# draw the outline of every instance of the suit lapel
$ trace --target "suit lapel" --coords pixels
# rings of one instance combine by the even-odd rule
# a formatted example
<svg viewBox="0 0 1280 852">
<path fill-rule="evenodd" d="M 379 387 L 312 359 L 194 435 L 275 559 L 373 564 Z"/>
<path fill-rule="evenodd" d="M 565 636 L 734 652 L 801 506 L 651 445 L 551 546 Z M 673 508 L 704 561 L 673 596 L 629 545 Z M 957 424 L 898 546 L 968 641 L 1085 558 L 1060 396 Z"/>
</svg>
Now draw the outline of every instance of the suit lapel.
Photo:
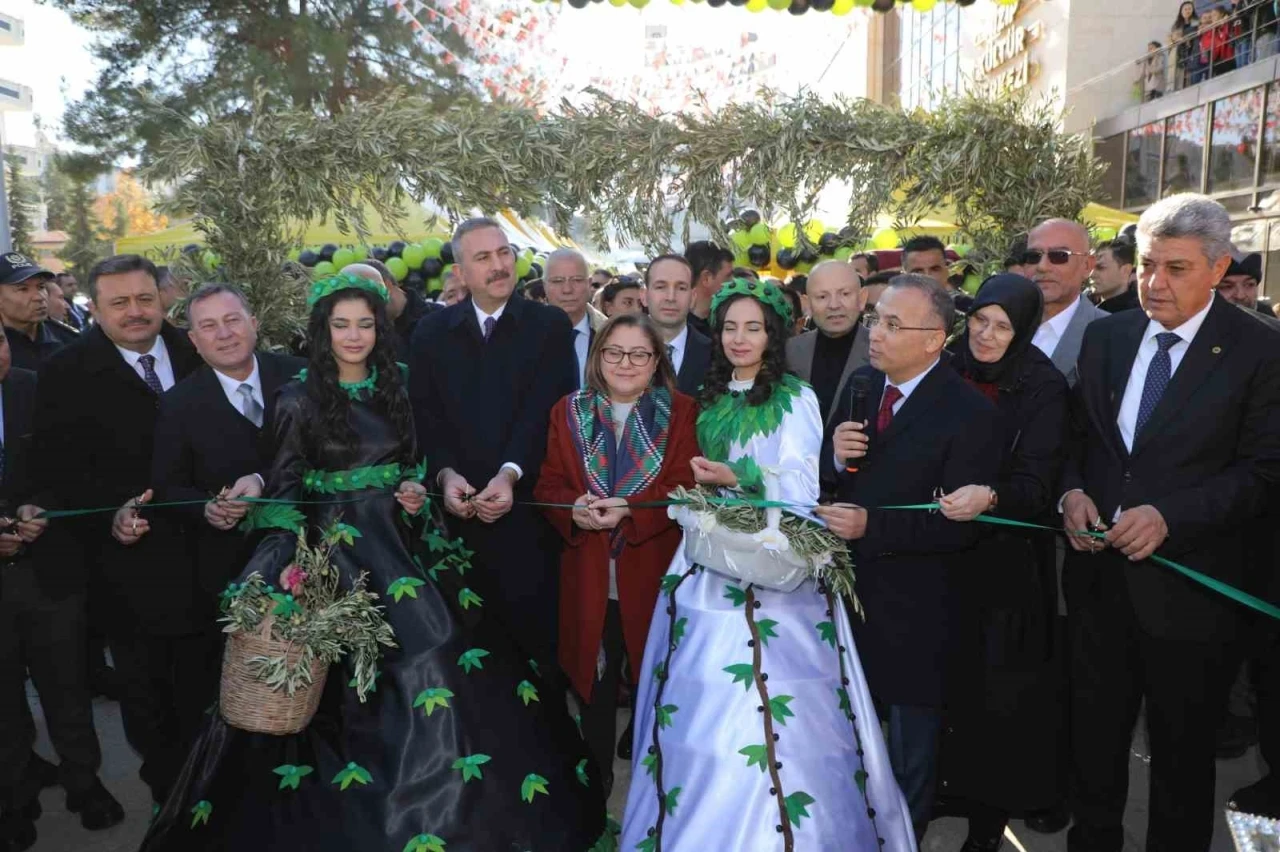
<svg viewBox="0 0 1280 852">
<path fill-rule="evenodd" d="M 797 357 L 797 364 L 803 371 L 799 376 L 807 382 L 812 382 L 813 363 L 816 352 L 816 340 L 818 332 L 807 332 L 796 339 Z"/>
<path fill-rule="evenodd" d="M 1085 386 L 1095 395 L 1094 404 L 1089 408 L 1102 414 L 1103 421 L 1097 424 L 1100 433 L 1110 437 L 1120 457 L 1128 456 L 1118 425 L 1118 416 L 1127 388 L 1127 384 L 1148 323 L 1145 314 L 1138 312 L 1131 322 L 1117 329 L 1113 336 L 1106 362 L 1107 380 L 1099 386 Z"/>
<path fill-rule="evenodd" d="M 1191 397 L 1221 360 L 1234 342 L 1225 332 L 1222 312 L 1236 308 L 1215 297 L 1214 303 L 1171 379 L 1160 400 L 1143 429 L 1135 438 L 1133 455 L 1137 455 L 1147 444 L 1150 436 L 1159 433 L 1167 421 L 1177 413 L 1185 410 Z"/>
</svg>

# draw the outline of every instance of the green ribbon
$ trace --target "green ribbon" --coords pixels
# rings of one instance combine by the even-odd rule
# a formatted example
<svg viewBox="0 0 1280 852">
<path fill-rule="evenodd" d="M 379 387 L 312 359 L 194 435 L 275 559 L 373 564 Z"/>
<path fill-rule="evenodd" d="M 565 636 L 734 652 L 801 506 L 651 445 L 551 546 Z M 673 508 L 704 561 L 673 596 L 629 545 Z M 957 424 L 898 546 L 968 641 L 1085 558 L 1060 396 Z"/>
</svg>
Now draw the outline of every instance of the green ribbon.
<svg viewBox="0 0 1280 852">
<path fill-rule="evenodd" d="M 1234 601 L 1272 618 L 1280 620 L 1280 607 L 1170 559 L 1154 554 L 1149 559 L 1154 563 L 1170 569 L 1203 586 Z M 817 504 L 803 504 L 739 497 L 708 497 L 707 501 L 715 505 L 732 506 L 746 505 L 761 509 L 776 508 L 810 512 Z M 973 519 L 979 523 L 1062 534 L 1060 528 L 982 514 Z M 357 497 L 307 501 L 272 498 L 242 498 L 238 501 L 259 504 L 326 505 L 360 502 L 368 494 Z M 102 508 L 43 511 L 33 518 L 48 520 L 117 512 L 121 506 Z M 937 502 L 874 507 L 886 511 L 936 511 L 941 508 Z M 687 502 L 669 499 L 628 503 L 631 509 L 654 509 L 687 504 Z M 571 510 L 577 508 L 577 504 L 518 500 L 513 502 L 527 507 Z M 139 509 L 163 508 L 206 504 L 208 499 L 143 504 Z M 1079 531 L 1079 535 L 1105 539 L 1105 533 L 1093 531 Z M 443 498 L 443 494 L 428 492 L 428 497 Z"/>
</svg>

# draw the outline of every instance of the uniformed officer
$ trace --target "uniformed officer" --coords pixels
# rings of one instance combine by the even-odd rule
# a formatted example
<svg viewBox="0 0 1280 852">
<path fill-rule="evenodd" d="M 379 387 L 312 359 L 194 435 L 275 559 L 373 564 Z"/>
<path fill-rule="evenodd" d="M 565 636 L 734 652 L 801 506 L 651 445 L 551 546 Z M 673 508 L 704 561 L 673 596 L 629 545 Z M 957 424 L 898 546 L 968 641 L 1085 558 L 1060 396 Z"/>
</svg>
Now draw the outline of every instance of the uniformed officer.
<svg viewBox="0 0 1280 852">
<path fill-rule="evenodd" d="M 0 318 L 11 349 L 13 366 L 37 372 L 52 354 L 78 337 L 74 328 L 49 318 L 48 294 L 44 285 L 55 276 L 18 252 L 11 252 L 0 255 Z"/>
</svg>

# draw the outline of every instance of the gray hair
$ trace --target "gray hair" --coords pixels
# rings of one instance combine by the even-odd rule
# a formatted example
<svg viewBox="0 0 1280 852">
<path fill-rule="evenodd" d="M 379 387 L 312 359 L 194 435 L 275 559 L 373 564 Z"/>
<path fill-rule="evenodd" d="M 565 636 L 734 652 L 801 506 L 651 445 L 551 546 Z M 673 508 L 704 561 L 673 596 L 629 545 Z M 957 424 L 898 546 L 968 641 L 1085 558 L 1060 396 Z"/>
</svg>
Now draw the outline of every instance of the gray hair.
<svg viewBox="0 0 1280 852">
<path fill-rule="evenodd" d="M 575 249 L 564 247 L 553 250 L 547 257 L 544 266 L 544 271 L 549 270 L 552 263 L 563 260 L 572 260 L 580 265 L 585 276 L 589 273 L 590 268 L 583 254 Z"/>
<path fill-rule="evenodd" d="M 1220 203 L 1198 193 L 1179 193 L 1165 198 L 1155 203 L 1142 214 L 1137 225 L 1137 239 L 1140 245 L 1148 245 L 1152 239 L 1172 239 L 1194 237 L 1201 241 L 1203 252 L 1210 263 L 1214 263 L 1232 251 L 1230 215 Z"/>
<path fill-rule="evenodd" d="M 188 299 L 185 308 L 186 321 L 188 326 L 192 326 L 192 310 L 195 305 L 219 294 L 228 294 L 234 297 L 241 305 L 248 316 L 253 317 L 253 311 L 246 295 L 241 289 L 231 284 L 222 282 L 209 282 L 199 286 Z"/>
<path fill-rule="evenodd" d="M 908 289 L 915 290 L 925 295 L 929 300 L 934 313 L 941 322 L 943 334 L 949 334 L 955 320 L 955 309 L 953 299 L 944 287 L 932 278 L 924 275 L 907 273 L 894 276 L 888 282 L 888 288 Z"/>
<path fill-rule="evenodd" d="M 495 219 L 488 217 L 473 217 L 463 221 L 456 227 L 450 241 L 455 263 L 462 263 L 464 260 L 461 247 L 462 240 L 466 235 L 475 231 L 491 228 L 497 229 L 505 234 L 501 226 Z"/>
</svg>

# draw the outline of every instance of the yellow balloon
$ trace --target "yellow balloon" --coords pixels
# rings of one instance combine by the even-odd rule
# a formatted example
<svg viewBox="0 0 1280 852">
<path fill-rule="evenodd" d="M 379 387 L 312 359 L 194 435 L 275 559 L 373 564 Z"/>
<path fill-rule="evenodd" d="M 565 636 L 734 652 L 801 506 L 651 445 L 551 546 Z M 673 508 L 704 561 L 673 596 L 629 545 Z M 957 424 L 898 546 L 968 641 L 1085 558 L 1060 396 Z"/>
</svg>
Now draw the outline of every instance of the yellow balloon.
<svg viewBox="0 0 1280 852">
<path fill-rule="evenodd" d="M 872 237 L 872 245 L 877 249 L 885 250 L 898 248 L 900 244 L 898 234 L 891 228 L 883 228 L 876 231 Z"/>
<path fill-rule="evenodd" d="M 798 230 L 795 223 L 790 223 L 781 227 L 777 233 L 777 241 L 779 246 L 783 248 L 792 248 L 796 246 L 798 235 Z"/>
<path fill-rule="evenodd" d="M 610 4 L 615 7 L 621 7 L 627 5 L 627 0 L 609 0 Z"/>
<path fill-rule="evenodd" d="M 936 0 L 912 0 L 912 4 L 914 9 L 919 12 L 927 12 L 933 9 L 936 4 Z"/>
<path fill-rule="evenodd" d="M 832 14 L 836 16 L 843 16 L 848 14 L 854 7 L 854 0 L 835 0 L 834 4 L 831 10 Z"/>
<path fill-rule="evenodd" d="M 751 12 L 759 12 L 767 8 L 767 0 L 749 0 L 746 6 L 746 9 Z"/>
<path fill-rule="evenodd" d="M 804 225 L 805 234 L 811 243 L 817 244 L 820 239 L 825 232 L 825 227 L 824 223 L 817 219 L 812 219 Z"/>
<path fill-rule="evenodd" d="M 766 0 L 769 7 L 777 11 L 781 11 L 787 9 L 790 5 L 790 0 Z"/>
</svg>

